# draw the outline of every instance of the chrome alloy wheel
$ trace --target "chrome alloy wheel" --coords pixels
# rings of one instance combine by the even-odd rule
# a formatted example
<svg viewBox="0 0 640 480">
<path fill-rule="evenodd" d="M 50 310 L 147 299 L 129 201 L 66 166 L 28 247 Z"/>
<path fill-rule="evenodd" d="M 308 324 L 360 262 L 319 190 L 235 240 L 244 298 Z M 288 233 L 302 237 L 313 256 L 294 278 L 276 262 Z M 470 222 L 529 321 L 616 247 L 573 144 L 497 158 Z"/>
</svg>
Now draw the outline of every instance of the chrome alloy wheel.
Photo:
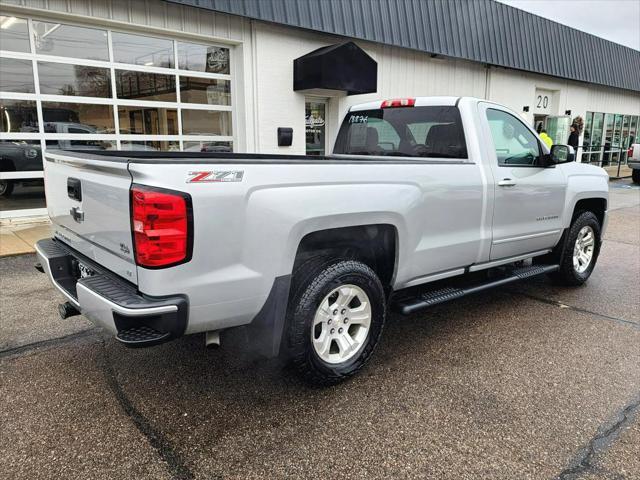
<svg viewBox="0 0 640 480">
<path fill-rule="evenodd" d="M 588 268 L 592 261 L 594 253 L 595 243 L 595 235 L 593 229 L 589 226 L 585 226 L 578 233 L 574 247 L 573 256 L 573 265 L 576 272 L 582 273 Z"/>
<path fill-rule="evenodd" d="M 371 304 L 367 295 L 360 287 L 350 284 L 346 284 L 333 289 L 322 301 L 316 311 L 311 332 L 311 340 L 316 354 L 325 362 L 331 364 L 337 364 L 347 361 L 356 355 L 364 346 L 368 337 L 372 318 Z"/>
</svg>

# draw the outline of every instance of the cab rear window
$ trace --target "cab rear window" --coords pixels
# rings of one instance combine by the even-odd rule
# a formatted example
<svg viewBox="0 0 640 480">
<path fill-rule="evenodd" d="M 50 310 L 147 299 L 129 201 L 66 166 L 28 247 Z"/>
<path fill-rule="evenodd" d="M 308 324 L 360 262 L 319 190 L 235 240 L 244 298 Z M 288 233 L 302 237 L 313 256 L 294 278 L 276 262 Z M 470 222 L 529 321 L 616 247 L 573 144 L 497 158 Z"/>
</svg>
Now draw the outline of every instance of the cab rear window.
<svg viewBox="0 0 640 480">
<path fill-rule="evenodd" d="M 453 106 L 420 106 L 418 107 L 400 107 L 348 112 L 339 131 L 334 151 L 335 154 L 417 157 L 426 158 L 468 158 L 463 128 L 458 108 Z"/>
</svg>

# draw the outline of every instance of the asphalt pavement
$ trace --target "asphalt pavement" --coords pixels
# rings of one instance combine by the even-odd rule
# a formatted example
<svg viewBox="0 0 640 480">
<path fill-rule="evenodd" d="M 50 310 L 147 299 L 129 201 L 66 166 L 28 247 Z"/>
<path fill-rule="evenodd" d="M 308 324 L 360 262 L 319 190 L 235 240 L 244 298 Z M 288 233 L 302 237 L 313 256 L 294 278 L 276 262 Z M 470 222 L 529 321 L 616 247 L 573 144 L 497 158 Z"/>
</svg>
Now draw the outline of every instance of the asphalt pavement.
<svg viewBox="0 0 640 480">
<path fill-rule="evenodd" d="M 202 336 L 188 337 L 150 349 L 128 350 L 80 316 L 60 321 L 55 308 L 61 297 L 33 267 L 33 254 L 0 259 L 0 477 L 15 479 L 52 478 L 59 479 L 371 478 L 504 479 L 640 479 L 640 214 L 640 189 L 626 180 L 611 183 L 611 220 L 599 262 L 587 286 L 572 289 L 553 286 L 544 278 L 480 294 L 408 317 L 391 315 L 379 347 L 369 366 L 351 381 L 328 389 L 312 388 L 300 382 L 288 366 L 277 360 L 257 360 L 236 349 L 205 350 Z"/>
</svg>

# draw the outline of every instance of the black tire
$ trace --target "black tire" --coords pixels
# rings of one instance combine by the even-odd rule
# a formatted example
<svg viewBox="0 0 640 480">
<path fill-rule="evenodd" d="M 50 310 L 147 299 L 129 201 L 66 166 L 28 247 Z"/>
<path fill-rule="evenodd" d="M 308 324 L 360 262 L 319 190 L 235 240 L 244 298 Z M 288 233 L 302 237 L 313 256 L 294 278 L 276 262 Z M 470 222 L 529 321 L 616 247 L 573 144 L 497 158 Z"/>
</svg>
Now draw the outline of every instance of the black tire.
<svg viewBox="0 0 640 480">
<path fill-rule="evenodd" d="M 637 184 L 640 184 L 640 169 L 634 169 L 636 168 L 632 169 L 632 181 Z"/>
<path fill-rule="evenodd" d="M 552 274 L 553 280 L 558 284 L 570 286 L 579 286 L 586 282 L 590 276 L 595 266 L 600 251 L 601 243 L 601 226 L 595 214 L 589 211 L 583 211 L 575 216 L 571 225 L 567 233 L 567 240 L 562 245 L 563 251 L 558 252 L 561 258 L 560 269 Z M 595 241 L 593 254 L 590 262 L 587 268 L 582 272 L 577 271 L 574 266 L 573 257 L 574 249 L 579 233 L 585 227 L 591 227 L 594 233 Z"/>
<path fill-rule="evenodd" d="M 367 363 L 377 344 L 384 326 L 386 315 L 386 299 L 384 289 L 376 273 L 368 266 L 355 260 L 325 259 L 316 258 L 306 262 L 294 274 L 287 316 L 288 334 L 288 351 L 293 364 L 305 380 L 314 385 L 326 386 L 338 383 L 354 375 Z M 371 305 L 371 321 L 367 338 L 362 342 L 362 346 L 353 357 L 341 363 L 327 363 L 317 354 L 312 344 L 312 329 L 314 317 L 321 302 L 337 287 L 348 284 L 355 285 L 363 290 L 367 296 Z"/>
<path fill-rule="evenodd" d="M 0 180 L 0 197 L 10 197 L 13 192 L 14 186 L 14 182 L 11 180 Z"/>
</svg>

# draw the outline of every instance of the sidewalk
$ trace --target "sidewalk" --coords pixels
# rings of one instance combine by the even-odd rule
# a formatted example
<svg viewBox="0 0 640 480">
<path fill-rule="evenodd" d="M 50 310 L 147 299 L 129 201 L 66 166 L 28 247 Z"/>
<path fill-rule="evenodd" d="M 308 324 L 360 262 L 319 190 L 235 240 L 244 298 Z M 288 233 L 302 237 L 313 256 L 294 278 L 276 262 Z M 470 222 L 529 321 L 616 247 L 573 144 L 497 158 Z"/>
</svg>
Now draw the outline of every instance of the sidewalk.
<svg viewBox="0 0 640 480">
<path fill-rule="evenodd" d="M 52 236 L 51 231 L 51 223 L 47 220 L 42 220 L 37 223 L 33 223 L 9 225 L 4 225 L 0 226 L 0 257 L 10 256 L 34 252 L 34 245 L 38 240 Z"/>
</svg>

